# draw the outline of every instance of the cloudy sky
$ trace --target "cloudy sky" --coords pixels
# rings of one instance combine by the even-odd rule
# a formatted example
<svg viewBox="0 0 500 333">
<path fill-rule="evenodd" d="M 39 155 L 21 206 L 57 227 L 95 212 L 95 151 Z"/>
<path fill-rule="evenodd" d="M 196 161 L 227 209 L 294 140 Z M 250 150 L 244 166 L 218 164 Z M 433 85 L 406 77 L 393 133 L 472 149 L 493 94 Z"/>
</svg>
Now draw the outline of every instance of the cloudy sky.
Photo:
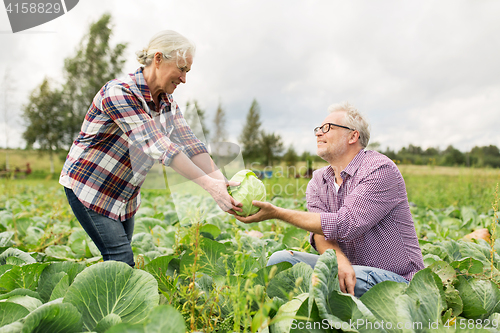
<svg viewBox="0 0 500 333">
<path fill-rule="evenodd" d="M 45 76 L 61 81 L 63 60 L 74 55 L 75 49 L 91 23 L 107 12 L 111 13 L 114 25 L 112 43 L 127 42 L 125 73 L 132 72 L 138 67 L 134 52 L 146 45 L 152 35 L 163 29 L 176 30 L 197 44 L 197 53 L 186 83 L 178 88 L 173 96 L 182 107 L 189 99 L 196 99 L 209 114 L 210 124 L 219 102 L 225 109 L 230 140 L 236 141 L 253 98 L 260 104 L 264 130 L 280 133 L 287 146 L 293 145 L 298 152 L 316 150 L 312 129 L 321 123 L 330 104 L 348 100 L 364 113 L 372 124 L 372 142 L 379 142 L 382 148 L 398 149 L 409 144 L 445 149 L 449 144 L 465 152 L 477 145 L 500 145 L 500 37 L 500 1 L 348 1 L 326 0 L 214 0 L 210 1 L 178 0 L 80 0 L 77 6 L 62 17 L 26 31 L 13 34 L 5 10 L 0 10 L 0 83 L 2 87 L 0 94 L 0 146 L 6 146 L 6 129 L 9 147 L 23 147 L 21 109 L 31 91 L 39 85 Z M 7 83 L 4 78 L 6 71 L 11 78 Z"/>
</svg>

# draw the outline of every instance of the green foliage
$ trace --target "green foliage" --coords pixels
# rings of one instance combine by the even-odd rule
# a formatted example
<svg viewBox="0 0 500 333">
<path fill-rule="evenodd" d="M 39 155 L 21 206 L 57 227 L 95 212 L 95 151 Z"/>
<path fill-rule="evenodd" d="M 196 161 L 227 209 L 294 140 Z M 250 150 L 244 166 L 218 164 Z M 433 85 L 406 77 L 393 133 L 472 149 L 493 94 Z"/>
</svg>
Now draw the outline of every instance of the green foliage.
<svg viewBox="0 0 500 333">
<path fill-rule="evenodd" d="M 111 14 L 105 14 L 98 20 L 90 25 L 88 33 L 82 38 L 74 56 L 70 58 L 65 59 L 64 70 L 64 76 L 66 80 L 63 86 L 64 96 L 64 106 L 67 117 L 65 119 L 65 141 L 68 147 L 77 136 L 86 113 L 95 95 L 105 83 L 120 76 L 126 59 L 123 57 L 127 44 L 125 43 L 120 43 L 112 47 L 110 41 L 112 33 L 111 22 Z"/>
<path fill-rule="evenodd" d="M 424 150 L 420 147 L 411 144 L 407 147 L 403 147 L 397 152 L 393 151 L 388 148 L 382 153 L 398 163 L 406 164 L 425 165 L 434 166 L 438 165 L 443 166 L 456 166 L 479 167 L 491 167 L 496 168 L 500 167 L 500 152 L 499 148 L 493 145 L 480 147 L 476 146 L 468 152 L 462 152 L 450 145 L 444 150 L 431 147 Z"/>
<path fill-rule="evenodd" d="M 489 228 L 493 238 L 496 234 L 492 226 L 499 220 L 494 211 L 481 212 L 470 206 L 440 208 L 412 207 L 415 224 L 427 268 L 416 274 L 409 285 L 388 281 L 378 284 L 359 299 L 338 290 L 336 257 L 333 251 L 328 251 L 320 257 L 314 270 L 305 264 L 293 265 L 286 263 L 266 267 L 267 258 L 276 250 L 291 249 L 308 252 L 308 233 L 278 221 L 267 221 L 257 224 L 244 224 L 219 211 L 215 205 L 196 197 L 179 197 L 177 202 L 189 211 L 190 218 L 179 220 L 175 215 L 175 207 L 166 192 L 148 191 L 143 192 L 143 204 L 138 214 L 133 244 L 138 270 L 117 262 L 94 263 L 101 258 L 92 253 L 93 243 L 85 235 L 70 212 L 62 191 L 23 182 L 11 183 L 0 192 L 3 206 L 0 212 L 0 256 L 3 260 L 0 266 L 0 332 L 42 331 L 147 332 L 182 332 L 189 331 L 218 332 L 300 332 L 371 331 L 365 328 L 383 322 L 422 323 L 422 328 L 415 327 L 407 331 L 446 330 L 461 332 L 460 323 L 481 320 L 498 320 L 500 308 L 500 260 L 494 242 L 461 240 L 463 235 L 479 228 Z M 304 199 L 275 197 L 271 202 L 282 207 L 304 211 Z M 327 319 L 334 327 L 318 325 Z M 349 326 L 350 321 L 361 325 Z M 405 331 L 395 328 L 389 332 Z"/>
<path fill-rule="evenodd" d="M 27 127 L 23 133 L 23 137 L 26 141 L 28 147 L 32 147 L 36 142 L 42 150 L 48 151 L 51 163 L 50 172 L 54 174 L 54 169 L 53 154 L 60 148 L 64 146 L 65 116 L 65 112 L 63 104 L 63 92 L 57 89 L 53 90 L 50 86 L 49 81 L 46 77 L 41 85 L 34 90 L 30 95 L 28 103 L 23 108 L 23 117 L 27 123 Z"/>
<path fill-rule="evenodd" d="M 259 146 L 263 160 L 266 166 L 273 166 L 275 161 L 276 161 L 283 151 L 283 143 L 280 135 L 273 133 L 267 133 L 262 130 L 259 142 Z"/>
<path fill-rule="evenodd" d="M 187 102 L 183 115 L 186 121 L 197 138 L 205 142 L 209 142 L 209 138 L 210 132 L 206 124 L 206 111 L 200 108 L 197 101 L 193 100 L 192 102 L 190 101 Z"/>
<path fill-rule="evenodd" d="M 246 164 L 250 164 L 258 160 L 261 155 L 259 142 L 261 129 L 260 128 L 262 124 L 260 118 L 260 108 L 256 99 L 254 99 L 249 110 L 247 114 L 246 121 L 242 131 L 238 139 L 240 144 L 242 148 L 242 152 L 244 160 Z"/>
</svg>

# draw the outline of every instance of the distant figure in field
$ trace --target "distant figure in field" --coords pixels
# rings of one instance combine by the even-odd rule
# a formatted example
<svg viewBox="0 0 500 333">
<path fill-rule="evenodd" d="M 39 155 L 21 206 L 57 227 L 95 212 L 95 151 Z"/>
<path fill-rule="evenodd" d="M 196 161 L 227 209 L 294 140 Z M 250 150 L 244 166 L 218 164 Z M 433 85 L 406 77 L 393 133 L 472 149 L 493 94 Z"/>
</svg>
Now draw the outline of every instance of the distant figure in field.
<svg viewBox="0 0 500 333">
<path fill-rule="evenodd" d="M 337 255 L 339 283 L 342 291 L 359 297 L 374 285 L 385 280 L 408 283 L 417 271 L 424 268 L 423 260 L 410 210 L 404 181 L 396 165 L 386 156 L 374 151 L 365 150 L 370 136 L 369 125 L 362 115 L 350 103 L 329 106 L 330 113 L 319 127 L 314 128 L 317 144 L 317 154 L 330 164 L 314 172 L 313 176 L 307 187 L 306 196 L 308 212 L 301 212 L 279 208 L 269 203 L 254 201 L 254 205 L 262 209 L 256 214 L 245 218 L 234 214 L 238 220 L 247 223 L 257 222 L 270 219 L 279 219 L 311 232 L 310 243 L 321 255 L 328 249 L 334 249 Z M 286 261 L 293 264 L 304 262 L 314 267 L 318 259 L 318 255 L 293 251 L 278 251 L 270 257 L 268 265 Z"/>
<path fill-rule="evenodd" d="M 198 184 L 212 196 L 222 210 L 240 210 L 241 203 L 236 202 L 228 193 L 226 187 L 239 185 L 240 183 L 228 182 L 212 160 L 204 144 L 195 136 L 183 117 L 172 95 L 177 86 L 186 82 L 186 76 L 192 66 L 195 48 L 191 42 L 177 32 L 167 30 L 156 34 L 144 49 L 136 53 L 141 67 L 125 77 L 107 82 L 96 95 L 87 113 L 79 135 L 70 149 L 60 177 L 60 183 L 65 187 L 66 195 L 76 217 L 99 249 L 104 260 L 123 261 L 134 267 L 134 256 L 130 245 L 134 227 L 134 216 L 140 204 L 140 189 L 150 168 L 157 161 Z"/>
</svg>

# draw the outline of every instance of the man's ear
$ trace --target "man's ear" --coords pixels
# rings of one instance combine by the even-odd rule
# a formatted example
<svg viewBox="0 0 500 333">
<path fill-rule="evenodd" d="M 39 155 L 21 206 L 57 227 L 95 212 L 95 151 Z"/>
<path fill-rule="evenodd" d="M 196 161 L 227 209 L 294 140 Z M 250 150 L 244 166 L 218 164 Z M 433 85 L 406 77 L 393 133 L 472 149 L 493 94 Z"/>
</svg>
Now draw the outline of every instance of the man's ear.
<svg viewBox="0 0 500 333">
<path fill-rule="evenodd" d="M 353 144 L 357 142 L 358 141 L 359 141 L 360 134 L 359 131 L 353 131 L 350 133 L 349 140 L 349 144 Z"/>
</svg>

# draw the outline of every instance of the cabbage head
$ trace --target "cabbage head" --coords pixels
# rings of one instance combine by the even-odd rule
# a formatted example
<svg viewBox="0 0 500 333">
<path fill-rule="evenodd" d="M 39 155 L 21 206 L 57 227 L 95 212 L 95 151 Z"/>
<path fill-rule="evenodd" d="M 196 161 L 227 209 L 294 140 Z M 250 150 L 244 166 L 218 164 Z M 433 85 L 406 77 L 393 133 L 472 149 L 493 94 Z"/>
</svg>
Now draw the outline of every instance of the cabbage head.
<svg viewBox="0 0 500 333">
<path fill-rule="evenodd" d="M 237 214 L 241 216 L 247 216 L 252 215 L 258 212 L 261 209 L 252 205 L 252 200 L 265 201 L 266 193 L 265 185 L 257 177 L 251 170 L 241 170 L 232 177 L 230 181 L 241 182 L 240 186 L 230 186 L 228 189 L 229 194 L 237 201 L 241 202 L 243 204 L 242 208 L 243 212 L 236 211 Z"/>
</svg>

